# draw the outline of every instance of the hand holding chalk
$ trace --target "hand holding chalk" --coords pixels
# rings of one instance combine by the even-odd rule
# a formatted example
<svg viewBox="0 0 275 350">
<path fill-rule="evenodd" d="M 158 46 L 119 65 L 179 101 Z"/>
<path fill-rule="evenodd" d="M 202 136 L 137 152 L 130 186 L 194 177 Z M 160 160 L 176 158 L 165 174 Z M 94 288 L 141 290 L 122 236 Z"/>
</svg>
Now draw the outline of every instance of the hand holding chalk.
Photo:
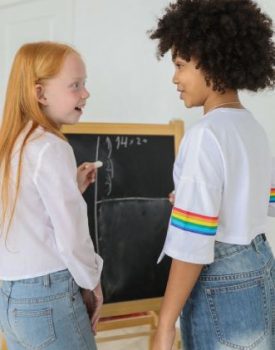
<svg viewBox="0 0 275 350">
<path fill-rule="evenodd" d="M 78 167 L 77 176 L 77 180 L 78 186 L 82 194 L 85 190 L 86 190 L 89 185 L 95 182 L 96 179 L 97 169 L 103 166 L 103 162 L 99 161 L 93 162 L 86 162 L 82 164 Z"/>
<path fill-rule="evenodd" d="M 87 164 L 89 163 L 83 163 L 85 164 L 84 166 L 86 170 L 88 167 L 99 168 L 103 166 L 103 162 L 98 160 L 99 161 L 94 162 Z"/>
<path fill-rule="evenodd" d="M 103 162 L 98 160 L 94 163 L 94 166 L 97 168 L 99 168 L 103 166 Z"/>
</svg>

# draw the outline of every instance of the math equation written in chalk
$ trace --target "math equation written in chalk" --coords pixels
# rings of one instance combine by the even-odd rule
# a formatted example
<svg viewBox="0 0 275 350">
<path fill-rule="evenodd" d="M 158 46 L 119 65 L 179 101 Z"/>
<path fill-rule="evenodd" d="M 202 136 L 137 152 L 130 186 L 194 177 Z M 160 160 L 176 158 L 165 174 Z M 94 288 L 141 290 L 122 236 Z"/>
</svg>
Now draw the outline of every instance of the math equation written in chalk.
<svg viewBox="0 0 275 350">
<path fill-rule="evenodd" d="M 148 139 L 143 137 L 137 136 L 132 136 L 134 137 L 128 136 L 118 136 L 115 138 L 116 148 L 118 150 L 123 147 L 123 148 L 127 148 L 133 146 L 142 146 L 142 145 L 147 143 L 148 141 Z"/>
<path fill-rule="evenodd" d="M 113 143 L 111 140 L 111 138 L 107 136 L 105 139 L 105 144 L 107 148 L 107 156 L 105 162 L 105 182 L 104 180 L 106 191 L 106 195 L 108 196 L 111 194 L 112 190 L 112 181 L 114 177 L 114 166 L 112 158 L 113 148 Z M 136 136 L 117 136 L 114 140 L 115 145 L 115 149 L 118 151 L 121 149 L 129 148 L 133 146 L 141 146 L 148 143 L 148 139 L 144 137 Z"/>
</svg>

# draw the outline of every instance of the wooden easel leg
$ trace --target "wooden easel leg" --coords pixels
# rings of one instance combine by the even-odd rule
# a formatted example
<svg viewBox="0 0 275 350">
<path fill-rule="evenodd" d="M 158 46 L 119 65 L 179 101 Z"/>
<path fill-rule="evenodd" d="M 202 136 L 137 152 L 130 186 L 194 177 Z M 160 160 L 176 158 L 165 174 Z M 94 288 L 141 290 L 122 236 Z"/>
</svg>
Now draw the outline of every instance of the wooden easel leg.
<svg viewBox="0 0 275 350">
<path fill-rule="evenodd" d="M 182 350 L 180 349 L 184 350 L 183 349 L 181 345 L 181 337 L 180 330 L 178 327 L 176 330 L 176 334 L 174 346 L 176 350 Z"/>
<path fill-rule="evenodd" d="M 149 350 L 152 350 L 153 345 L 154 333 L 154 329 L 151 325 L 151 330 L 152 332 L 149 337 L 149 345 L 148 343 L 149 347 L 148 345 Z"/>
<path fill-rule="evenodd" d="M 150 326 L 150 330 L 151 332 L 149 338 L 149 350 L 152 350 L 153 346 L 153 342 L 158 323 L 158 314 L 156 312 L 152 311 L 150 313 L 153 318 L 153 321 Z"/>
<path fill-rule="evenodd" d="M 3 350 L 8 350 L 5 339 L 4 339 L 2 335 L 0 333 L 0 346 L 1 344 L 0 349 Z"/>
</svg>

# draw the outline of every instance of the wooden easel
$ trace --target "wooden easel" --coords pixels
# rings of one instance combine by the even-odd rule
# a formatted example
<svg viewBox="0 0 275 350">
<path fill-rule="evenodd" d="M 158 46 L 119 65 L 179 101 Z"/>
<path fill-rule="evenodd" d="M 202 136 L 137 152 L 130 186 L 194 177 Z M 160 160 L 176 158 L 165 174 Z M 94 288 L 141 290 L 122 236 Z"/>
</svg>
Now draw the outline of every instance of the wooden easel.
<svg viewBox="0 0 275 350">
<path fill-rule="evenodd" d="M 98 332 L 113 330 L 146 325 L 150 327 L 148 331 L 136 331 L 127 334 L 107 336 L 102 336 L 98 333 L 97 340 L 98 343 L 102 342 L 118 340 L 135 337 L 148 336 L 149 341 L 148 348 L 151 349 L 153 336 L 157 326 L 158 318 L 161 302 L 161 298 L 154 298 L 152 299 L 146 299 L 122 302 L 107 304 L 103 305 L 101 316 L 98 326 Z M 66 126 L 62 129 L 64 133 L 85 134 L 85 133 L 118 135 L 154 135 L 158 136 L 165 135 L 174 137 L 175 153 L 176 155 L 184 132 L 184 126 L 182 120 L 174 120 L 167 124 L 133 124 L 111 123 L 80 123 L 73 126 Z M 179 349 L 179 337 L 178 335 L 175 344 L 175 349 Z"/>
<path fill-rule="evenodd" d="M 155 299 L 134 300 L 136 301 L 122 302 L 103 305 L 101 316 L 97 329 L 99 333 L 103 331 L 115 330 L 132 327 L 143 326 L 149 326 L 149 329 L 145 331 L 133 331 L 126 334 L 113 335 L 109 336 L 102 336 L 99 334 L 96 339 L 98 343 L 102 342 L 133 338 L 147 336 L 149 343 L 149 349 L 151 349 L 153 336 L 157 326 L 158 314 L 161 302 L 161 298 L 153 298 Z M 116 316 L 120 318 L 111 318 Z"/>
<path fill-rule="evenodd" d="M 74 125 L 67 125 L 62 128 L 63 133 L 83 134 L 88 133 L 102 135 L 106 134 L 111 135 L 140 135 L 151 135 L 162 136 L 160 135 L 174 136 L 175 144 L 175 154 L 177 154 L 181 139 L 183 135 L 184 131 L 184 126 L 183 121 L 179 120 L 173 120 L 166 124 L 147 124 L 113 123 L 87 123 L 85 122 Z"/>
</svg>

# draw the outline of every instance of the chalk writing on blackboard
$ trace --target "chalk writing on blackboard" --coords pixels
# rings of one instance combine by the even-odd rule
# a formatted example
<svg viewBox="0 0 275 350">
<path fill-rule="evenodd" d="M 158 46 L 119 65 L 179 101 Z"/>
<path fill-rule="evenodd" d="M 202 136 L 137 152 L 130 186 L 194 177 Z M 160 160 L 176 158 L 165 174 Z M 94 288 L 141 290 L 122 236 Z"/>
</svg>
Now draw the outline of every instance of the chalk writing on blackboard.
<svg viewBox="0 0 275 350">
<path fill-rule="evenodd" d="M 122 147 L 126 148 L 130 146 L 135 146 L 133 145 L 142 146 L 140 145 L 145 144 L 149 141 L 147 140 L 149 139 L 141 137 L 137 136 L 138 137 L 121 136 L 117 136 L 115 139 L 116 145 L 116 149 L 118 150 Z"/>
<path fill-rule="evenodd" d="M 111 193 L 112 189 L 112 180 L 114 176 L 114 169 L 112 159 L 112 152 L 113 146 L 110 137 L 106 137 L 105 140 L 105 142 L 107 149 L 106 166 L 105 183 L 107 191 L 107 195 L 108 197 Z"/>
<path fill-rule="evenodd" d="M 96 183 L 83 194 L 87 204 L 90 231 L 96 250 L 104 259 L 104 266 L 102 278 L 105 303 L 156 297 L 163 295 L 169 268 L 169 260 L 158 265 L 156 262 L 165 238 L 171 206 L 168 200 L 168 195 L 173 189 L 172 175 L 174 158 L 174 137 L 170 135 L 126 135 L 66 134 L 74 150 L 78 165 L 85 161 L 103 161 L 103 166 L 98 171 Z"/>
</svg>

